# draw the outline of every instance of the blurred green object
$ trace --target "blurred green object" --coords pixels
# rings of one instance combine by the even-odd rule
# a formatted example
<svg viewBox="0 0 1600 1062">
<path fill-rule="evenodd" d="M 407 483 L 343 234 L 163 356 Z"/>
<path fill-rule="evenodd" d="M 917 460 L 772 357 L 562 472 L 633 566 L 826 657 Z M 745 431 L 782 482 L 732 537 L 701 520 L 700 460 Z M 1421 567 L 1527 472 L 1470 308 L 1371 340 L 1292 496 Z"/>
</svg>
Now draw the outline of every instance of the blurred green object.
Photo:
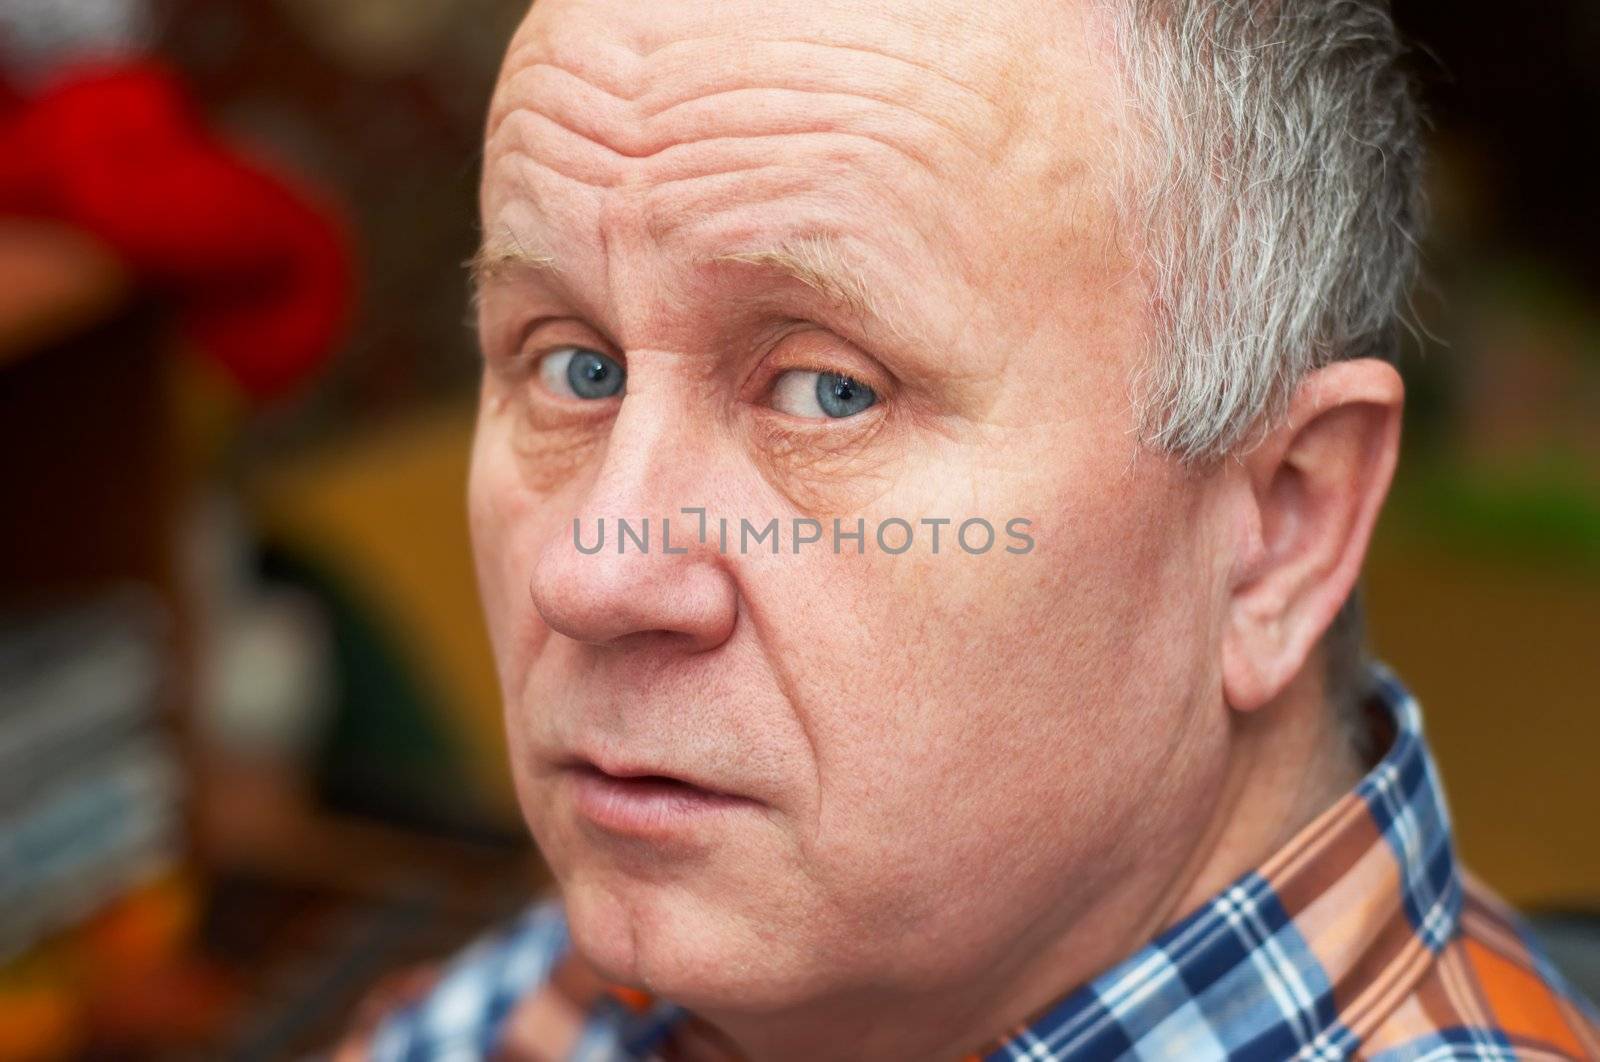
<svg viewBox="0 0 1600 1062">
<path fill-rule="evenodd" d="M 455 734 L 444 725 L 443 699 L 430 688 L 406 651 L 399 633 L 389 628 L 378 609 L 363 602 L 337 574 L 284 548 L 266 550 L 261 561 L 262 575 L 270 581 L 290 584 L 313 593 L 325 607 L 332 622 L 335 692 L 334 706 L 318 752 L 314 779 L 319 800 L 331 810 L 367 815 L 399 825 L 464 837 L 504 840 L 503 821 L 473 797 L 481 788 L 474 783 L 471 764 Z"/>
<path fill-rule="evenodd" d="M 1550 451 L 1533 460 L 1491 468 L 1478 468 L 1419 454 L 1401 473 L 1388 507 L 1397 528 L 1493 560 L 1514 559 L 1523 563 L 1571 567 L 1600 575 L 1600 472 L 1575 455 Z"/>
</svg>

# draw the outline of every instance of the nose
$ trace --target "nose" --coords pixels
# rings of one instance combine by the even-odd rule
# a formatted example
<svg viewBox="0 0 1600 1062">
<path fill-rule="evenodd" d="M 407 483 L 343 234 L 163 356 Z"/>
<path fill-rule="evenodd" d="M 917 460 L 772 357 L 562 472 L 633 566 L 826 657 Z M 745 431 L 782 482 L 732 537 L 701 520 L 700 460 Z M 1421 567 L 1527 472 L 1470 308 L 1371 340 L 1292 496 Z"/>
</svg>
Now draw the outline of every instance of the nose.
<svg viewBox="0 0 1600 1062">
<path fill-rule="evenodd" d="M 712 535 L 702 542 L 700 517 L 680 512 L 683 507 L 705 506 L 708 476 L 693 444 L 676 434 L 666 419 L 629 396 L 618 411 L 597 476 L 549 541 L 542 546 L 531 575 L 529 593 L 540 616 L 551 630 L 579 642 L 615 648 L 665 642 L 689 653 L 716 648 L 731 636 L 738 611 L 737 586 Z"/>
</svg>

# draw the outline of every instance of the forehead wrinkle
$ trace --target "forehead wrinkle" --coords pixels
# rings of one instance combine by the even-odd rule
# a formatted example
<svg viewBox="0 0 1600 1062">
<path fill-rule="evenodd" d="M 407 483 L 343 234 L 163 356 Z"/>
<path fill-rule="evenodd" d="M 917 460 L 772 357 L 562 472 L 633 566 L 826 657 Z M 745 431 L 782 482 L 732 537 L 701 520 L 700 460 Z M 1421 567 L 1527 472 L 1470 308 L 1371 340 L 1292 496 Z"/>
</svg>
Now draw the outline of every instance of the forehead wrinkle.
<svg viewBox="0 0 1600 1062">
<path fill-rule="evenodd" d="M 899 142 L 879 133 L 863 129 L 843 129 L 826 122 L 822 127 L 732 136 L 717 136 L 681 141 L 644 155 L 630 155 L 564 126 L 545 115 L 530 110 L 519 112 L 513 124 L 520 127 L 528 120 L 546 123 L 556 138 L 582 150 L 599 149 L 598 157 L 591 155 L 589 166 L 571 160 L 570 152 L 540 151 L 536 145 L 543 139 L 537 129 L 527 129 L 533 145 L 515 154 L 560 176 L 597 188 L 660 189 L 679 182 L 783 165 L 770 161 L 777 156 L 774 141 L 790 141 L 797 151 L 802 140 L 816 140 L 832 148 L 833 156 L 883 150 L 939 180 L 946 180 L 937 161 L 911 142 Z M 506 153 L 496 146 L 491 155 L 491 162 L 499 161 Z"/>
<path fill-rule="evenodd" d="M 510 201 L 538 203 L 546 197 L 540 179 L 553 175 L 600 192 L 600 215 L 632 216 L 657 240 L 709 216 L 753 202 L 793 201 L 797 207 L 810 202 L 836 202 L 841 192 L 860 191 L 849 186 L 865 179 L 898 199 L 904 216 L 938 222 L 938 212 L 926 209 L 949 183 L 939 173 L 870 138 L 846 135 L 805 137 L 792 151 L 776 154 L 766 140 L 712 141 L 705 154 L 674 156 L 627 181 L 614 172 L 599 174 L 576 171 L 570 161 L 550 159 L 549 141 L 533 128 L 526 142 L 496 150 L 486 166 L 486 218 L 493 219 L 498 205 Z M 878 151 L 912 165 L 888 168 L 870 163 Z"/>
<path fill-rule="evenodd" d="M 1004 106 L 975 89 L 970 71 L 981 70 L 1009 104 L 1017 97 L 1019 62 L 1031 69 L 1040 59 L 1038 34 L 1017 20 L 999 20 L 1000 34 L 992 17 L 942 18 L 934 25 L 912 12 L 832 14 L 825 21 L 801 12 L 763 34 L 765 8 L 754 7 L 740 18 L 739 32 L 689 38 L 706 20 L 694 10 L 665 7 L 636 33 L 628 27 L 627 8 L 542 6 L 556 14 L 541 21 L 529 19 L 515 53 L 569 84 L 566 98 L 519 100 L 517 63 L 508 63 L 509 88 L 499 93 L 502 118 L 491 151 L 518 140 L 535 165 L 597 188 L 663 186 L 688 178 L 763 167 L 781 153 L 772 137 L 806 135 L 852 136 L 881 145 L 918 164 L 944 186 L 964 177 L 933 166 L 925 148 L 949 140 L 922 136 L 909 145 L 899 115 L 854 115 L 793 130 L 756 137 L 747 112 L 741 136 L 717 136 L 716 114 L 694 116 L 702 127 L 688 138 L 654 119 L 705 101 L 706 90 L 768 74 L 768 68 L 826 78 L 845 73 L 846 84 L 861 79 L 853 71 L 864 57 L 879 59 L 903 78 L 913 71 L 924 96 L 928 83 L 994 114 L 989 121 L 971 123 L 982 130 L 998 162 L 1021 134 L 1030 107 Z M 864 27 L 916 23 L 933 59 L 906 55 L 859 38 Z M 809 54 L 848 53 L 854 64 L 757 63 L 754 71 L 728 75 L 721 70 L 769 47 Z M 933 106 L 923 119 L 951 131 L 950 108 Z M 503 128 L 518 102 L 529 102 L 538 116 L 525 115 Z M 883 101 L 875 86 L 853 86 L 864 100 Z M 623 62 L 596 61 L 595 56 L 626 52 Z M 827 146 L 829 166 L 847 152 Z M 625 127 L 619 133 L 585 128 L 595 124 Z M 795 37 L 795 29 L 815 31 L 813 41 Z M 704 63 L 708 49 L 726 61 Z M 589 107 L 585 101 L 603 100 L 612 105 Z M 881 129 L 869 128 L 875 116 Z"/>
<path fill-rule="evenodd" d="M 875 136 L 873 130 L 825 128 L 808 134 L 794 131 L 760 136 L 673 138 L 643 148 L 659 150 L 647 159 L 633 159 L 574 130 L 555 109 L 536 104 L 539 114 L 525 111 L 507 127 L 503 125 L 490 148 L 490 155 L 516 153 L 534 167 L 601 190 L 626 186 L 629 193 L 666 193 L 659 198 L 678 207 L 689 197 L 702 209 L 714 205 L 712 189 L 724 187 L 728 182 L 714 179 L 719 175 L 818 166 L 825 172 L 860 171 L 861 149 L 878 145 L 918 166 L 941 187 L 963 182 L 963 174 L 947 172 L 919 149 L 925 137 L 915 147 Z M 1047 177 L 1045 196 L 1062 191 L 1062 178 L 1071 176 L 1059 155 L 1073 156 L 1066 143 L 1044 154 L 1059 157 L 1045 174 L 1030 159 L 1023 167 L 1030 177 Z M 779 137 L 813 136 L 821 142 L 819 151 L 799 142 L 791 152 L 776 150 Z M 1017 115 L 1007 126 L 995 130 L 1002 143 L 993 145 L 999 151 L 1017 132 Z M 707 195 L 679 196 L 668 190 L 678 184 L 706 189 Z M 664 219 L 662 227 L 670 229 L 685 220 L 683 212 L 672 209 L 672 219 Z M 874 165 L 878 178 L 903 185 L 903 174 L 885 173 Z M 931 222 L 924 194 L 912 214 Z M 858 139 L 861 148 L 839 143 L 847 138 Z M 781 175 L 776 182 L 763 176 L 762 184 L 783 183 Z M 1035 140 L 1031 153 L 1036 155 L 1040 146 Z"/>
<path fill-rule="evenodd" d="M 527 206 L 535 233 L 574 224 L 596 221 L 594 236 L 605 234 L 605 217 L 630 219 L 627 226 L 656 245 L 669 246 L 689 242 L 691 258 L 694 245 L 726 245 L 731 234 L 753 234 L 769 228 L 776 213 L 790 231 L 800 227 L 830 231 L 838 228 L 838 212 L 851 202 L 850 212 L 876 217 L 883 208 L 873 200 L 860 201 L 865 188 L 837 182 L 840 174 L 861 175 L 857 148 L 844 152 L 837 147 L 827 152 L 808 151 L 803 158 L 774 163 L 770 152 L 758 154 L 758 164 L 739 164 L 707 172 L 696 171 L 668 180 L 603 190 L 593 201 L 597 213 L 590 219 L 586 208 L 580 217 L 570 210 L 550 211 L 540 177 L 571 178 L 523 149 L 502 151 L 490 167 L 499 174 L 497 193 L 485 197 L 486 226 L 499 220 L 505 238 L 486 242 L 484 256 L 506 249 L 513 259 L 529 257 L 503 213 L 515 206 Z M 843 260 L 822 244 L 786 246 L 790 260 L 815 266 Z M 875 181 L 881 191 L 901 200 L 901 207 L 909 209 L 903 181 Z M 539 258 L 552 258 L 543 245 L 533 248 Z M 493 259 L 480 256 L 483 266 L 493 265 Z M 518 175 L 519 166 L 534 172 Z"/>
<path fill-rule="evenodd" d="M 835 90 L 902 106 L 909 103 L 970 146 L 1011 123 L 996 112 L 1000 95 L 1013 96 L 1011 71 L 1021 51 L 1004 20 L 953 17 L 913 18 L 901 12 L 871 13 L 853 5 L 848 12 L 754 6 L 743 15 L 732 5 L 712 11 L 663 5 L 644 20 L 627 18 L 629 9 L 541 3 L 524 22 L 502 68 L 488 127 L 490 136 L 522 100 L 525 81 L 557 74 L 572 78 L 588 89 L 579 109 L 615 120 L 627 114 L 647 142 L 656 135 L 652 122 L 686 102 L 734 87 L 770 86 Z M 918 50 L 889 47 L 884 32 L 913 26 Z"/>
<path fill-rule="evenodd" d="M 974 102 L 993 107 L 993 101 L 977 88 L 935 65 L 862 42 L 839 39 L 819 40 L 780 36 L 726 35 L 671 42 L 654 53 L 652 57 L 669 55 L 673 50 L 680 50 L 710 42 L 733 44 L 740 54 L 756 61 L 761 60 L 760 49 L 751 45 L 774 45 L 802 51 L 819 50 L 844 53 L 853 57 L 859 66 L 860 57 L 868 56 L 902 66 L 943 83 Z"/>
<path fill-rule="evenodd" d="M 740 80 L 722 76 L 712 84 L 695 86 L 653 109 L 622 107 L 574 71 L 540 62 L 511 76 L 504 90 L 510 99 L 498 109 L 486 135 L 486 145 L 494 145 L 508 122 L 531 114 L 626 159 L 647 159 L 690 142 L 758 136 L 762 121 L 775 126 L 769 135 L 840 130 L 843 118 L 878 118 L 869 124 L 894 128 L 873 112 L 880 108 L 884 117 L 909 117 L 914 124 L 935 129 L 972 155 L 983 157 L 986 151 L 971 129 L 961 127 L 936 106 L 916 107 L 890 93 L 832 78 L 802 78 L 785 81 Z M 780 119 L 753 111 L 749 104 L 773 104 L 785 96 L 799 97 L 804 103 Z M 904 138 L 865 132 L 910 154 L 927 154 Z M 562 83 L 546 93 L 527 83 L 545 75 L 554 75 Z M 734 130 L 718 136 L 703 131 L 720 117 Z"/>
<path fill-rule="evenodd" d="M 913 196 L 905 180 L 874 180 L 876 193 L 860 182 L 863 169 L 850 154 L 835 153 L 830 157 L 804 159 L 804 164 L 766 165 L 607 192 L 611 205 L 601 210 L 627 219 L 627 228 L 674 259 L 694 261 L 730 254 L 725 263 L 785 273 L 843 309 L 882 324 L 894 338 L 932 351 L 941 348 L 918 322 L 908 322 L 899 282 L 874 283 L 868 274 L 853 268 L 837 242 L 802 239 L 810 234 L 857 235 L 893 243 L 893 259 L 926 263 L 947 258 L 943 248 L 955 234 L 939 231 L 946 227 L 940 210 L 923 220 L 937 223 L 933 232 L 923 226 L 883 225 L 873 221 L 889 209 L 892 216 L 912 216 L 929 202 L 930 189 Z M 539 209 L 537 188 L 533 188 L 534 214 L 557 226 L 575 219 Z M 841 185 L 841 174 L 853 178 Z"/>
<path fill-rule="evenodd" d="M 730 190 L 761 192 L 761 198 L 776 198 L 782 195 L 815 191 L 816 176 L 793 167 L 770 163 L 749 165 L 739 164 L 708 172 L 698 172 L 654 183 L 643 191 L 655 199 L 671 199 L 670 203 L 660 204 L 651 212 L 656 220 L 649 225 L 652 237 L 661 238 L 698 220 L 688 215 L 691 211 L 711 211 L 728 202 Z M 550 177 L 601 193 L 617 191 L 621 185 L 597 183 L 580 175 L 568 173 L 523 151 L 503 153 L 495 162 L 507 166 L 525 166 Z M 508 198 L 537 204 L 542 197 L 534 190 Z M 626 189 L 637 198 L 641 193 L 640 189 Z M 753 189 L 747 184 L 751 179 L 757 182 Z"/>
<path fill-rule="evenodd" d="M 909 99 L 927 104 L 924 117 L 959 135 L 967 134 L 946 114 L 964 113 L 975 129 L 991 121 L 999 105 L 987 95 L 933 67 L 874 48 L 783 38 L 754 38 L 723 36 L 676 43 L 684 54 L 669 64 L 649 63 L 648 82 L 637 95 L 621 95 L 602 82 L 603 72 L 592 69 L 593 63 L 544 54 L 507 74 L 501 84 L 502 94 L 511 96 L 523 81 L 543 71 L 572 79 L 610 103 L 631 111 L 639 121 L 658 119 L 687 103 L 732 89 L 768 87 L 833 91 L 903 107 Z M 862 55 L 883 61 L 867 68 L 861 60 Z M 837 53 L 843 53 L 843 62 L 825 62 Z M 690 54 L 710 49 L 712 56 Z"/>
<path fill-rule="evenodd" d="M 507 53 L 507 65 L 523 58 L 528 50 L 543 47 L 559 54 L 590 55 L 599 45 L 608 53 L 601 59 L 615 94 L 632 99 L 645 95 L 638 73 L 648 66 L 676 62 L 681 51 L 707 42 L 729 43 L 740 49 L 756 43 L 821 45 L 879 57 L 915 68 L 969 92 L 974 87 L 950 70 L 964 60 L 968 69 L 996 70 L 1000 54 L 1016 53 L 1019 40 L 1014 28 L 988 18 L 982 34 L 976 24 L 984 14 L 965 4 L 929 18 L 914 18 L 901 11 L 874 13 L 855 0 L 828 11 L 828 3 L 812 3 L 782 11 L 768 0 L 756 0 L 743 6 L 726 0 L 716 5 L 656 3 L 648 18 L 633 26 L 613 12 L 545 1 L 533 6 L 516 31 Z M 881 42 L 909 28 L 919 40 L 936 42 L 943 65 L 888 49 Z M 733 32 L 708 24 L 707 13 L 737 27 Z M 999 50 L 979 47 L 986 38 L 1003 46 Z M 630 11 L 636 4 L 618 5 Z"/>
<path fill-rule="evenodd" d="M 671 180 L 684 172 L 713 172 L 722 157 L 744 153 L 764 161 L 774 157 L 770 143 L 777 138 L 821 137 L 854 138 L 880 145 L 939 177 L 953 160 L 944 157 L 951 146 L 982 158 L 980 148 L 945 121 L 879 94 L 748 83 L 680 101 L 664 118 L 641 118 L 603 103 L 589 106 L 596 94 L 576 76 L 564 71 L 548 92 L 518 92 L 517 106 L 507 108 L 487 140 L 486 154 L 491 162 L 510 145 L 519 146 L 564 175 L 598 187 Z M 797 105 L 784 98 L 788 94 L 808 96 Z M 736 93 L 750 93 L 744 100 L 731 100 Z"/>
<path fill-rule="evenodd" d="M 679 130 L 652 143 L 644 142 L 637 132 L 613 121 L 609 124 L 576 111 L 531 98 L 524 107 L 509 111 L 486 146 L 486 184 L 493 184 L 497 164 L 508 154 L 519 154 L 543 168 L 596 188 L 663 185 L 680 179 L 769 164 L 778 156 L 771 144 L 780 138 L 834 141 L 855 140 L 865 147 L 882 148 L 942 179 L 950 176 L 928 149 L 948 140 L 908 135 L 898 113 L 879 113 L 874 102 L 838 94 L 817 99 L 832 101 L 834 108 L 806 107 L 791 110 L 747 107 L 721 130 L 703 117 L 698 124 L 711 128 Z M 917 111 L 905 111 L 925 122 Z"/>
<path fill-rule="evenodd" d="M 910 57 L 850 38 L 870 22 L 852 18 L 819 27 L 814 41 L 795 38 L 796 23 L 774 25 L 754 6 L 735 33 L 690 40 L 694 12 L 663 6 L 664 17 L 649 19 L 650 42 L 630 35 L 630 48 L 615 43 L 627 30 L 629 8 L 585 8 L 544 21 L 545 31 L 526 34 L 517 56 L 558 68 L 521 80 L 511 61 L 500 103 L 512 114 L 518 97 L 547 77 L 596 100 L 609 99 L 614 120 L 625 120 L 666 144 L 646 165 L 597 147 L 577 156 L 589 166 L 574 166 L 575 134 L 549 119 L 521 118 L 500 129 L 494 149 L 521 157 L 496 180 L 524 165 L 516 197 L 538 201 L 558 188 L 552 174 L 603 189 L 598 199 L 626 210 L 598 212 L 596 218 L 624 217 L 635 236 L 672 244 L 708 246 L 698 237 L 739 215 L 746 233 L 766 228 L 756 211 L 772 211 L 781 197 L 802 211 L 827 203 L 863 176 L 888 187 L 879 190 L 897 207 L 893 222 L 943 258 L 945 279 L 977 308 L 1014 294 L 1011 275 L 1037 266 L 1031 256 L 1079 242 L 1081 220 L 1050 208 L 1062 191 L 1083 184 L 1075 141 L 1050 124 L 1048 102 L 1058 97 L 1045 68 L 1053 55 L 1035 25 L 1019 19 L 1006 23 L 1010 35 L 951 29 L 960 19 L 930 27 L 913 11 L 870 24 L 919 22 L 926 47 Z M 961 100 L 960 107 L 932 108 L 948 130 L 952 115 L 995 113 L 991 120 L 974 123 L 1001 164 L 977 172 L 907 172 L 903 166 L 885 167 L 871 145 L 816 138 L 786 151 L 771 137 L 716 137 L 689 142 L 666 136 L 659 116 L 674 118 L 704 98 L 705 89 L 731 80 L 707 55 L 734 62 L 766 51 L 799 58 L 776 68 L 785 76 L 802 67 L 814 77 L 853 77 L 862 68 L 890 70 L 886 83 L 902 77 L 934 100 Z M 1037 247 L 1040 225 L 992 213 L 982 191 L 998 179 L 1020 188 L 1025 177 L 1051 231 L 1048 249 Z M 558 111 L 548 100 L 534 101 L 561 120 L 573 106 L 569 98 Z M 1018 304 L 995 305 L 994 324 L 1002 324 Z M 882 219 L 882 200 L 862 218 L 869 229 Z M 848 54 L 851 64 L 824 66 L 817 58 Z M 902 293 L 879 287 L 879 312 L 884 298 Z M 993 100 L 976 89 L 979 84 L 993 87 Z M 993 246 L 1013 248 L 996 257 Z"/>
<path fill-rule="evenodd" d="M 567 29 L 563 32 L 553 32 L 548 24 L 538 22 L 531 16 L 537 9 L 536 5 L 516 32 L 502 60 L 499 80 L 503 85 L 509 72 L 523 67 L 530 56 L 555 56 L 569 42 L 576 42 L 582 54 L 593 65 L 593 73 L 586 79 L 617 99 L 632 101 L 642 93 L 635 86 L 638 80 L 636 72 L 643 58 L 639 52 L 609 37 L 604 26 L 580 33 Z"/>
<path fill-rule="evenodd" d="M 492 149 L 486 157 L 484 183 L 486 191 L 496 191 L 495 175 L 500 169 L 524 166 L 593 191 L 603 191 L 615 188 L 622 182 L 622 177 L 615 167 L 590 168 L 585 170 L 565 160 L 559 164 L 551 157 L 543 157 L 523 145 L 505 149 Z"/>
<path fill-rule="evenodd" d="M 771 228 L 774 206 L 782 202 L 789 226 L 808 221 L 813 226 L 837 232 L 842 208 L 847 216 L 875 217 L 883 211 L 872 199 L 854 202 L 866 189 L 839 186 L 831 177 L 846 169 L 860 177 L 861 168 L 848 166 L 849 158 L 835 158 L 836 165 L 768 165 L 693 176 L 624 191 L 632 204 L 626 212 L 643 224 L 639 233 L 661 247 L 682 247 L 693 257 L 695 248 L 726 246 L 730 233 L 743 234 L 743 241 Z M 898 288 L 863 281 L 859 272 L 847 269 L 837 246 L 823 241 L 798 240 L 731 251 L 725 261 L 782 272 L 853 313 L 881 322 L 900 340 L 911 333 L 884 297 L 902 305 Z M 940 211 L 925 212 L 924 222 L 937 224 L 938 238 L 921 226 L 892 228 L 903 237 L 919 236 L 915 246 L 902 246 L 898 257 L 927 262 L 929 255 L 946 263 L 949 279 L 958 282 L 964 296 L 1004 291 L 1008 285 L 989 271 L 1001 267 L 999 260 L 974 273 L 974 257 L 960 252 L 959 228 Z M 899 202 L 898 213 L 927 203 L 925 197 L 910 196 L 902 183 L 881 182 L 879 192 Z M 536 208 L 541 197 L 534 188 L 535 213 L 550 224 L 574 219 Z M 519 152 L 501 159 L 502 164 L 522 162 L 540 165 L 539 161 Z M 947 343 L 929 344 L 927 335 L 910 335 L 911 340 L 933 351 Z"/>
</svg>

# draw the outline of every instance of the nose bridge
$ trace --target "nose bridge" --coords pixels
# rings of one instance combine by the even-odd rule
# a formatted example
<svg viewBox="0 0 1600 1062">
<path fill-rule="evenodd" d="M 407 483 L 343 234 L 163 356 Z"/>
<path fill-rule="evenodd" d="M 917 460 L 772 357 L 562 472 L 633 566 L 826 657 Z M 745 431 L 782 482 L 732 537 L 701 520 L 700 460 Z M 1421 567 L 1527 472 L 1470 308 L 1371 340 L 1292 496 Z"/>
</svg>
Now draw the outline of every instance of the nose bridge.
<svg viewBox="0 0 1600 1062">
<path fill-rule="evenodd" d="M 689 453 L 706 453 L 708 440 L 702 438 L 692 412 L 683 407 L 681 390 L 671 381 L 660 381 L 660 385 L 631 392 L 624 398 L 611 428 L 596 476 L 579 505 L 580 515 L 637 521 L 649 518 L 653 525 L 684 507 L 704 504 L 699 497 L 703 466 L 684 459 Z"/>
<path fill-rule="evenodd" d="M 563 524 L 544 545 L 533 571 L 530 594 L 546 625 L 574 640 L 607 647 L 627 644 L 631 635 L 665 632 L 696 651 L 715 647 L 730 635 L 738 606 L 731 574 L 699 532 L 700 524 L 680 510 L 709 504 L 694 488 L 704 480 L 704 463 L 690 457 L 708 446 L 669 383 L 631 393 L 621 402 L 596 473 L 563 516 Z"/>
</svg>

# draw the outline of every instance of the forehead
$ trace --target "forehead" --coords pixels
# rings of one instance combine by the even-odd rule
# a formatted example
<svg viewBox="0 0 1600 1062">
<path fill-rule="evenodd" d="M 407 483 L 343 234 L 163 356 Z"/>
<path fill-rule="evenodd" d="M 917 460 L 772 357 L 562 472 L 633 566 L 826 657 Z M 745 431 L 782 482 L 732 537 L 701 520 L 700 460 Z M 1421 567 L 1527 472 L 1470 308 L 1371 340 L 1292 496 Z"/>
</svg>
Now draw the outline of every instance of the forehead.
<svg viewBox="0 0 1600 1062">
<path fill-rule="evenodd" d="M 1052 4 L 1045 18 L 1036 4 L 905 2 L 543 0 L 532 9 L 510 46 L 488 122 L 483 201 L 485 243 L 508 243 L 566 260 L 645 247 L 711 255 L 746 249 L 751 240 L 818 233 L 865 241 L 893 260 L 939 263 L 971 275 L 991 260 L 1025 258 L 1030 249 L 1059 256 L 1077 234 L 1086 250 L 1102 228 L 1111 89 L 1088 4 Z"/>
</svg>

